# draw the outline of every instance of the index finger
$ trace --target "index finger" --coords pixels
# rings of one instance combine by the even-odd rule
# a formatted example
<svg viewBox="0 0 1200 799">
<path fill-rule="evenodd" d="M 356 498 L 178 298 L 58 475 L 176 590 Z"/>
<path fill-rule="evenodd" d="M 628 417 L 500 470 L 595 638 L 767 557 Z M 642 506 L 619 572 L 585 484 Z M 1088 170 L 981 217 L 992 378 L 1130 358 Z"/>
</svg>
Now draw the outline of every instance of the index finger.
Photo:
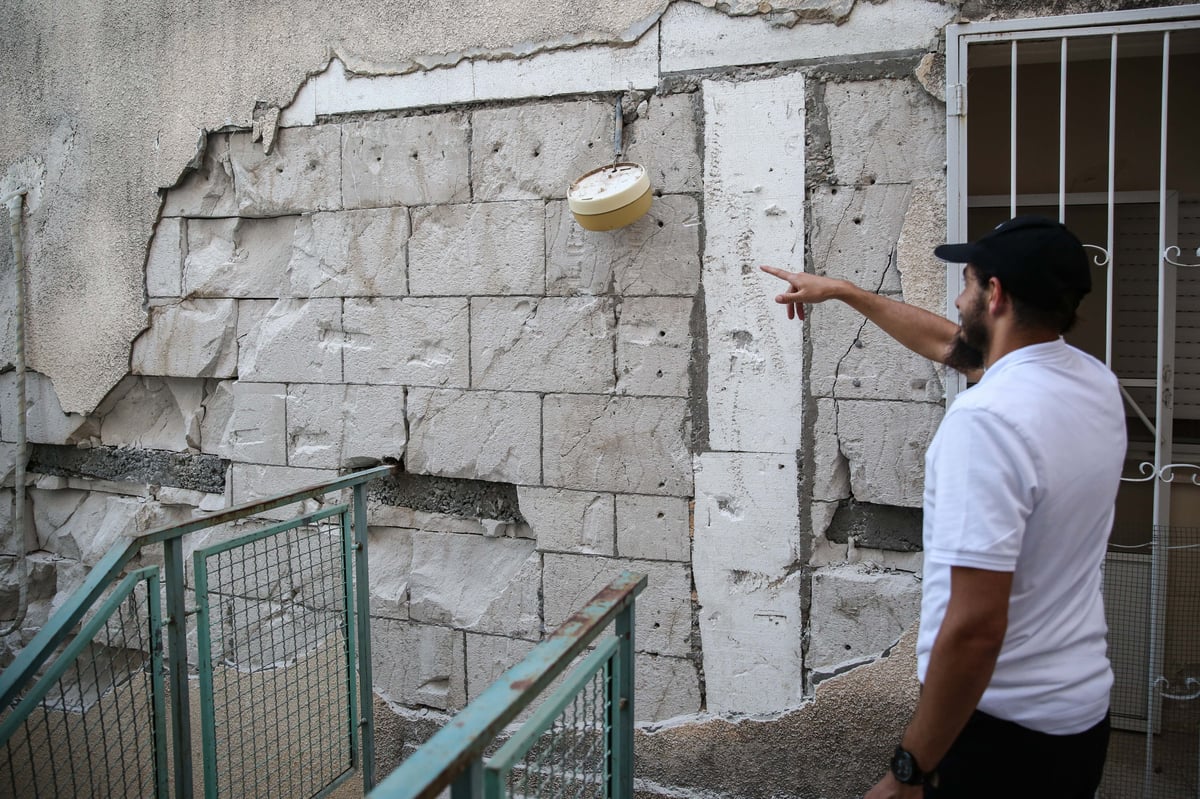
<svg viewBox="0 0 1200 799">
<path fill-rule="evenodd" d="M 788 280 L 792 273 L 776 267 L 765 265 L 760 265 L 759 269 L 784 280 Z"/>
</svg>

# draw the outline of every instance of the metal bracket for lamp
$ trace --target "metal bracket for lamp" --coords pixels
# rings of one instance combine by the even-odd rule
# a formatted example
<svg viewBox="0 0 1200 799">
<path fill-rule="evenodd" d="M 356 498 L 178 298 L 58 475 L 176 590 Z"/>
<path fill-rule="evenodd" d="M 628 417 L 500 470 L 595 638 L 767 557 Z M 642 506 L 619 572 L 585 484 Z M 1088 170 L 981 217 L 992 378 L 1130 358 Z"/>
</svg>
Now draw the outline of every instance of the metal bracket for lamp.
<svg viewBox="0 0 1200 799">
<path fill-rule="evenodd" d="M 624 227 L 640 219 L 650 208 L 652 201 L 651 187 L 646 169 L 640 164 L 621 161 L 623 153 L 623 113 L 621 96 L 615 102 L 614 123 L 614 158 L 611 164 L 591 170 L 573 182 L 567 192 L 568 204 L 576 220 L 583 228 L 593 231 L 608 231 Z"/>
</svg>

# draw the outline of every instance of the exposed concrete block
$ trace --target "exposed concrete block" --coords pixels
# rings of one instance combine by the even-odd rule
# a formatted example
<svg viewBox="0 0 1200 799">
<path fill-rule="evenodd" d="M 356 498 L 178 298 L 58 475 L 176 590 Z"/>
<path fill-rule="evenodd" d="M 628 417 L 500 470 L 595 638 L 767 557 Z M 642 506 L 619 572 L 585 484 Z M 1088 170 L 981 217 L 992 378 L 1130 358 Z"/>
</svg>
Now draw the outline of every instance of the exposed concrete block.
<svg viewBox="0 0 1200 799">
<path fill-rule="evenodd" d="M 647 214 L 630 226 L 609 232 L 586 231 L 576 222 L 565 201 L 552 201 L 546 204 L 547 273 L 546 288 L 548 294 L 599 294 L 614 293 L 624 297 L 643 295 L 695 296 L 700 280 L 699 212 L 695 198 L 685 195 L 655 197 Z"/>
<path fill-rule="evenodd" d="M 347 387 L 344 407 L 346 415 L 341 451 L 341 466 L 357 467 L 386 458 L 400 459 L 404 453 L 407 440 L 407 431 L 403 394 L 399 389 L 386 386 L 369 386 L 351 385 Z"/>
<path fill-rule="evenodd" d="M 154 496 L 164 506 L 176 505 L 190 507 L 205 513 L 223 509 L 225 505 L 223 494 L 169 486 L 161 486 L 156 488 Z"/>
<path fill-rule="evenodd" d="M 383 499 L 372 490 L 368 495 L 368 519 L 372 525 L 395 528 L 400 527 L 412 530 L 436 532 L 447 532 L 483 535 L 484 529 L 479 519 L 462 517 L 453 514 L 421 511 L 408 507 L 391 504 Z M 405 477 L 417 478 L 423 476 L 406 474 Z M 447 480 L 452 478 L 441 478 Z"/>
<path fill-rule="evenodd" d="M 315 655 L 325 648 L 333 658 L 342 645 L 339 630 L 339 613 L 334 610 L 316 610 L 297 602 L 249 600 L 237 596 L 211 598 L 213 606 L 210 612 L 213 617 L 212 656 L 219 672 L 223 664 L 240 672 L 260 671 L 283 668 Z"/>
<path fill-rule="evenodd" d="M 406 266 L 406 245 L 409 235 L 409 216 L 402 207 L 303 215 L 297 223 L 292 260 L 288 265 L 285 295 L 298 297 L 369 296 L 373 297 L 402 295 L 407 293 Z"/>
<path fill-rule="evenodd" d="M 958 265 L 945 264 L 933 256 L 933 249 L 944 241 L 946 230 L 945 180 L 940 178 L 915 181 L 910 192 L 910 200 L 896 244 L 897 256 L 896 261 L 905 302 L 944 316 L 947 312 L 946 282 L 947 270 L 958 268 Z"/>
<path fill-rule="evenodd" d="M 315 114 L 320 115 L 449 105 L 474 101 L 473 64 L 465 60 L 452 67 L 418 71 L 400 75 L 359 75 L 348 73 L 341 61 L 334 57 L 325 71 L 309 81 L 314 93 Z"/>
<path fill-rule="evenodd" d="M 697 568 L 696 583 L 701 605 L 699 616 L 701 637 L 703 645 L 707 708 L 711 713 L 771 713 L 802 704 L 804 691 L 803 680 L 801 578 L 798 572 L 769 581 L 758 575 L 725 570 L 702 576 Z"/>
<path fill-rule="evenodd" d="M 99 417 L 99 437 L 102 444 L 110 446 L 126 446 L 175 451 L 200 448 L 201 420 L 204 414 L 205 381 L 198 379 L 143 377 L 130 375 L 118 384 L 97 408 L 94 415 Z"/>
<path fill-rule="evenodd" d="M 682 498 L 639 495 L 616 495 L 616 532 L 617 554 L 625 558 L 631 558 L 688 562 L 691 560 L 691 512 L 689 500 Z"/>
<path fill-rule="evenodd" d="M 146 267 L 146 289 L 149 297 L 179 297 L 181 293 L 181 286 L 184 238 L 182 234 L 183 222 L 179 218 L 162 218 L 156 226 L 150 245 Z"/>
<path fill-rule="evenodd" d="M 267 465 L 234 463 L 231 468 L 229 479 L 232 504 L 237 505 L 256 500 L 261 500 L 294 492 L 307 487 L 331 481 L 339 477 L 335 470 L 314 469 Z M 263 514 L 267 518 L 290 519 L 304 512 L 311 512 L 319 506 L 320 500 L 314 499 L 280 508 Z"/>
<path fill-rule="evenodd" d="M 370 612 L 373 617 L 404 620 L 409 618 L 409 586 L 412 567 L 412 530 L 393 527 L 369 526 L 368 531 L 368 546 L 370 573 Z"/>
<path fill-rule="evenodd" d="M 707 314 L 709 442 L 713 450 L 792 453 L 801 445 L 802 409 L 801 328 L 773 301 L 781 282 L 757 269 L 763 263 L 796 270 L 802 268 L 804 243 L 804 160 L 796 154 L 804 152 L 804 76 L 792 74 L 744 83 L 705 81 L 705 199 L 706 237 L 703 279 Z"/>
<path fill-rule="evenodd" d="M 468 117 L 460 112 L 425 116 L 348 123 L 342 126 L 341 161 L 343 191 L 346 208 L 439 204 L 463 202 L 470 200 L 468 136 Z"/>
<path fill-rule="evenodd" d="M 920 509 L 880 505 L 850 500 L 839 504 L 832 521 L 825 532 L 825 536 L 831 541 L 882 550 L 913 552 L 921 550 L 923 542 L 923 515 Z"/>
<path fill-rule="evenodd" d="M 238 307 L 236 301 L 224 299 L 196 299 L 150 308 L 150 327 L 134 341 L 130 372 L 137 374 L 183 377 L 204 377 L 227 378 L 237 376 L 237 351 Z"/>
<path fill-rule="evenodd" d="M 694 662 L 690 659 L 644 654 L 637 654 L 635 658 L 635 694 L 634 711 L 635 721 L 645 722 L 666 720 L 674 717 L 699 713 L 701 702 L 698 671 Z"/>
<path fill-rule="evenodd" d="M 540 398 L 535 394 L 526 393 L 437 390 L 414 388 L 409 390 L 407 407 L 410 435 L 405 463 L 410 471 L 421 473 L 528 484 L 539 482 L 541 475 L 540 452 Z"/>
<path fill-rule="evenodd" d="M 690 322 L 693 301 L 689 298 L 628 298 L 621 303 L 616 342 L 617 394 L 688 397 L 690 381 L 691 345 Z"/>
<path fill-rule="evenodd" d="M 735 570 L 748 576 L 773 580 L 785 577 L 800 556 L 799 502 L 796 491 L 798 476 L 794 457 L 744 453 L 704 453 L 696 457 L 696 504 L 694 565 L 698 580 L 702 572 Z M 701 591 L 701 603 L 709 598 Z"/>
<path fill-rule="evenodd" d="M 281 383 L 245 383 L 234 381 L 226 381 L 219 384 L 204 403 L 205 410 L 201 430 L 201 450 L 239 462 L 280 465 L 287 465 L 286 408 L 287 388 Z"/>
<path fill-rule="evenodd" d="M 517 491 L 521 512 L 537 537 L 537 548 L 541 551 L 552 551 L 611 556 L 615 554 L 614 539 L 615 512 L 612 495 L 538 487 L 518 486 Z"/>
<path fill-rule="evenodd" d="M 86 433 L 87 418 L 79 414 L 64 412 L 51 379 L 37 372 L 26 371 L 26 434 L 28 442 L 50 444 L 74 443 L 76 433 Z M 0 439 L 14 443 L 17 438 L 17 416 L 14 410 L 18 408 L 16 372 L 0 373 Z"/>
<path fill-rule="evenodd" d="M 886 572 L 855 566 L 832 566 L 815 571 L 812 581 L 811 630 L 809 647 L 810 667 L 815 671 L 833 671 L 837 665 L 876 655 L 894 643 L 919 618 L 921 582 L 912 574 Z"/>
<path fill-rule="evenodd" d="M 546 485 L 617 492 L 690 496 L 692 492 L 692 465 L 687 443 L 689 437 L 686 401 L 679 399 L 610 397 L 582 395 L 554 395 L 544 398 L 544 446 L 543 465 Z"/>
<path fill-rule="evenodd" d="M 809 561 L 814 564 L 830 562 L 844 562 L 846 553 L 846 546 L 827 541 L 826 534 L 841 503 L 837 501 L 820 501 L 814 500 L 810 505 L 810 526 L 813 538 L 813 556 Z M 818 548 L 825 550 L 823 554 L 818 556 Z"/>
<path fill-rule="evenodd" d="M 697 124 L 699 99 L 695 92 L 670 95 L 654 95 L 639 108 L 637 119 L 623 130 L 624 160 L 642 164 L 647 169 L 653 190 L 667 194 L 701 190 L 701 164 L 699 152 L 700 139 Z"/>
<path fill-rule="evenodd" d="M 457 628 L 536 640 L 541 630 L 539 603 L 541 561 L 533 541 L 446 533 L 414 532 L 410 584 L 410 616 L 413 620 L 451 625 Z"/>
<path fill-rule="evenodd" d="M 229 156 L 229 134 L 213 134 L 207 136 L 206 145 L 200 166 L 195 170 L 185 174 L 177 186 L 167 192 L 162 211 L 164 217 L 176 216 L 199 217 L 227 217 L 236 215 L 238 211 L 233 181 L 233 170 Z"/>
<path fill-rule="evenodd" d="M 922 502 L 924 469 L 924 455 L 943 414 L 942 406 L 935 404 L 882 401 L 838 401 L 838 433 L 842 451 L 848 457 L 852 492 L 857 501 L 919 508 Z"/>
<path fill-rule="evenodd" d="M 882 184 L 863 186 L 820 186 L 813 190 L 811 201 L 812 220 L 811 243 L 814 264 L 818 273 L 831 277 L 848 280 L 863 288 L 881 293 L 893 294 L 900 292 L 899 275 L 894 268 L 896 245 L 910 201 L 911 187 L 906 184 Z"/>
<path fill-rule="evenodd" d="M 838 406 L 835 400 L 821 397 L 816 404 L 816 417 L 813 423 L 814 440 L 813 445 L 812 499 L 816 502 L 841 500 L 850 497 L 850 482 L 848 461 L 841 451 L 838 436 Z"/>
<path fill-rule="evenodd" d="M 944 395 L 941 371 L 930 361 L 908 349 L 873 324 L 866 324 L 862 329 L 855 343 L 840 362 L 834 389 L 836 396 L 840 399 L 906 400 L 918 402 L 939 402 Z"/>
<path fill-rule="evenodd" d="M 88 566 L 95 565 L 113 545 L 158 526 L 180 520 L 182 515 L 177 509 L 164 509 L 154 503 L 135 498 L 68 490 L 48 491 L 30 489 L 34 510 L 34 523 L 40 548 L 59 556 L 78 561 Z"/>
<path fill-rule="evenodd" d="M 633 46 L 623 47 L 604 45 L 545 51 L 521 58 L 496 60 L 477 59 L 473 63 L 474 100 L 509 99 L 655 88 L 658 83 L 658 41 L 654 31 L 641 36 Z"/>
<path fill-rule="evenodd" d="M 375 690 L 388 701 L 406 705 L 424 706 L 447 711 L 458 710 L 466 704 L 464 633 L 446 628 L 380 618 L 372 624 L 372 655 Z"/>
<path fill-rule="evenodd" d="M 191 296 L 259 298 L 280 295 L 291 257 L 298 216 L 282 216 L 268 219 L 249 219 L 236 218 L 204 220 L 190 220 L 188 226 L 187 255 L 184 266 L 183 293 Z"/>
<path fill-rule="evenodd" d="M 342 301 L 337 299 L 282 299 L 277 301 L 265 300 L 239 300 L 238 305 L 238 376 L 240 380 L 260 382 L 340 382 L 342 378 Z"/>
<path fill-rule="evenodd" d="M 30 455 L 29 472 L 66 478 L 67 486 L 142 497 L 151 497 L 150 486 L 172 486 L 209 493 L 224 491 L 224 473 L 227 463 L 213 456 L 185 452 L 181 453 L 159 450 L 101 446 L 82 447 L 35 444 Z M 38 486 L 52 487 L 39 479 Z M 53 487 L 62 488 L 61 481 L 55 481 Z"/>
<path fill-rule="evenodd" d="M 507 532 L 517 537 L 534 538 L 534 534 L 523 522 L 518 506 L 516 485 L 508 483 L 398 472 L 372 482 L 368 490 L 369 512 L 374 523 L 424 530 L 488 534 L 483 521 L 512 523 Z"/>
<path fill-rule="evenodd" d="M 473 113 L 471 168 L 473 194 L 475 201 L 515 200 L 564 197 L 571 182 L 586 172 L 611 161 L 611 145 L 613 134 L 613 110 L 606 104 L 594 101 L 531 104 L 513 108 L 479 110 Z"/>
<path fill-rule="evenodd" d="M 472 385 L 477 388 L 541 391 L 604 392 L 612 390 L 614 381 L 612 336 L 615 323 L 612 299 L 592 297 L 502 298 L 477 298 L 472 300 L 471 343 Z"/>
<path fill-rule="evenodd" d="M 188 231 L 188 252 L 184 276 L 185 293 L 190 295 L 253 298 L 274 296 L 287 297 L 382 296 L 406 294 L 405 245 L 408 235 L 408 214 L 403 208 L 321 213 L 260 219 L 191 220 Z"/>
<path fill-rule="evenodd" d="M 636 651 L 681 656 L 690 654 L 692 642 L 691 580 L 686 564 L 607 558 L 585 555 L 548 554 L 544 555 L 543 584 L 545 623 L 547 630 L 553 630 L 573 614 L 585 607 L 592 598 L 625 569 L 648 576 L 648 585 L 636 601 L 634 638 Z"/>
<path fill-rule="evenodd" d="M 835 174 L 839 183 L 861 185 L 936 179 L 944 175 L 946 155 L 945 148 L 945 108 L 913 80 L 884 79 L 876 81 L 829 83 L 824 86 Z"/>
<path fill-rule="evenodd" d="M 464 387 L 468 386 L 468 299 L 460 298 L 346 299 L 344 313 L 344 324 L 346 333 L 345 378 L 348 383 L 422 385 Z"/>
<path fill-rule="evenodd" d="M 292 384 L 287 391 L 287 452 L 289 465 L 319 468 L 355 467 L 389 458 L 402 459 L 407 439 L 403 387 L 323 384 Z"/>
<path fill-rule="evenodd" d="M 545 285 L 544 209 L 541 201 L 520 201 L 431 207 L 414 210 L 412 238 L 409 247 L 411 293 L 415 295 L 452 295 L 543 294 Z"/>
<path fill-rule="evenodd" d="M 532 641 L 467 632 L 466 637 L 466 662 L 468 701 L 472 701 L 495 682 L 510 668 L 523 660 L 537 644 Z M 529 716 L 527 711 L 517 718 Z"/>
<path fill-rule="evenodd" d="M 806 317 L 811 347 L 809 370 L 809 384 L 812 395 L 818 397 L 833 397 L 843 361 L 859 340 L 859 335 L 869 324 L 860 313 L 840 302 L 826 302 L 807 307 Z"/>
<path fill-rule="evenodd" d="M 244 216 L 274 216 L 305 211 L 338 210 L 341 206 L 341 159 L 337 156 L 340 151 L 341 129 L 336 125 L 322 125 L 309 128 L 289 128 L 278 130 L 271 154 L 264 154 L 261 142 L 253 142 L 249 133 L 232 134 L 229 143 L 229 156 L 233 174 L 238 214 Z"/>
<path fill-rule="evenodd" d="M 937 34 L 957 13 L 956 6 L 919 0 L 894 0 L 885 4 L 856 3 L 848 20 L 833 24 L 798 24 L 791 28 L 778 25 L 772 15 L 734 17 L 691 3 L 673 3 L 660 20 L 662 56 L 660 69 L 665 73 L 725 67 L 742 64 L 770 64 L 782 61 L 817 60 L 850 55 L 917 49 L 936 49 Z"/>
<path fill-rule="evenodd" d="M 795 458 L 752 454 L 708 453 L 697 456 L 695 533 L 693 561 L 703 647 L 708 709 L 713 712 L 768 712 L 797 704 L 803 695 L 802 619 L 798 565 L 801 549 Z"/>
</svg>

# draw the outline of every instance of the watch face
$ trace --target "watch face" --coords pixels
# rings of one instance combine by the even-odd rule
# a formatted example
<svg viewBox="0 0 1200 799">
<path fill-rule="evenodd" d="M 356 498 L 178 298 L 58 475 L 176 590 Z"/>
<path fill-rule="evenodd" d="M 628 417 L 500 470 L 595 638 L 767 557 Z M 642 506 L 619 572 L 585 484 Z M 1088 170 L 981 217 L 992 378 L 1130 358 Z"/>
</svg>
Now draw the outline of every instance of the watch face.
<svg viewBox="0 0 1200 799">
<path fill-rule="evenodd" d="M 897 779 L 902 783 L 908 783 L 913 779 L 915 772 L 915 764 L 910 753 L 898 747 L 892 759 L 892 770 Z"/>
</svg>

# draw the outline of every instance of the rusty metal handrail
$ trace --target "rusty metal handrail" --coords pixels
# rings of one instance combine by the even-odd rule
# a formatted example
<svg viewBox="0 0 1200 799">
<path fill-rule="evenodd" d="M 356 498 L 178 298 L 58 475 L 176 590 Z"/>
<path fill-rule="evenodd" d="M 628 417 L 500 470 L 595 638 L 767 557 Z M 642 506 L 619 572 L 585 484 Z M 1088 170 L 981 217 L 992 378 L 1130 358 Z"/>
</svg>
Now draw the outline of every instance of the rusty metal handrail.
<svg viewBox="0 0 1200 799">
<path fill-rule="evenodd" d="M 610 775 L 617 784 L 616 796 L 632 795 L 632 612 L 635 598 L 647 584 L 647 576 L 625 571 L 530 652 L 525 659 L 507 671 L 413 754 L 369 795 L 375 799 L 431 799 L 451 785 L 454 797 L 477 797 L 482 795 L 483 753 L 499 734 L 615 620 L 619 648 L 615 695 L 610 700 L 614 711 L 620 715 L 615 725 L 625 732 L 620 737 L 621 751 L 613 753 L 620 772 Z"/>
</svg>

